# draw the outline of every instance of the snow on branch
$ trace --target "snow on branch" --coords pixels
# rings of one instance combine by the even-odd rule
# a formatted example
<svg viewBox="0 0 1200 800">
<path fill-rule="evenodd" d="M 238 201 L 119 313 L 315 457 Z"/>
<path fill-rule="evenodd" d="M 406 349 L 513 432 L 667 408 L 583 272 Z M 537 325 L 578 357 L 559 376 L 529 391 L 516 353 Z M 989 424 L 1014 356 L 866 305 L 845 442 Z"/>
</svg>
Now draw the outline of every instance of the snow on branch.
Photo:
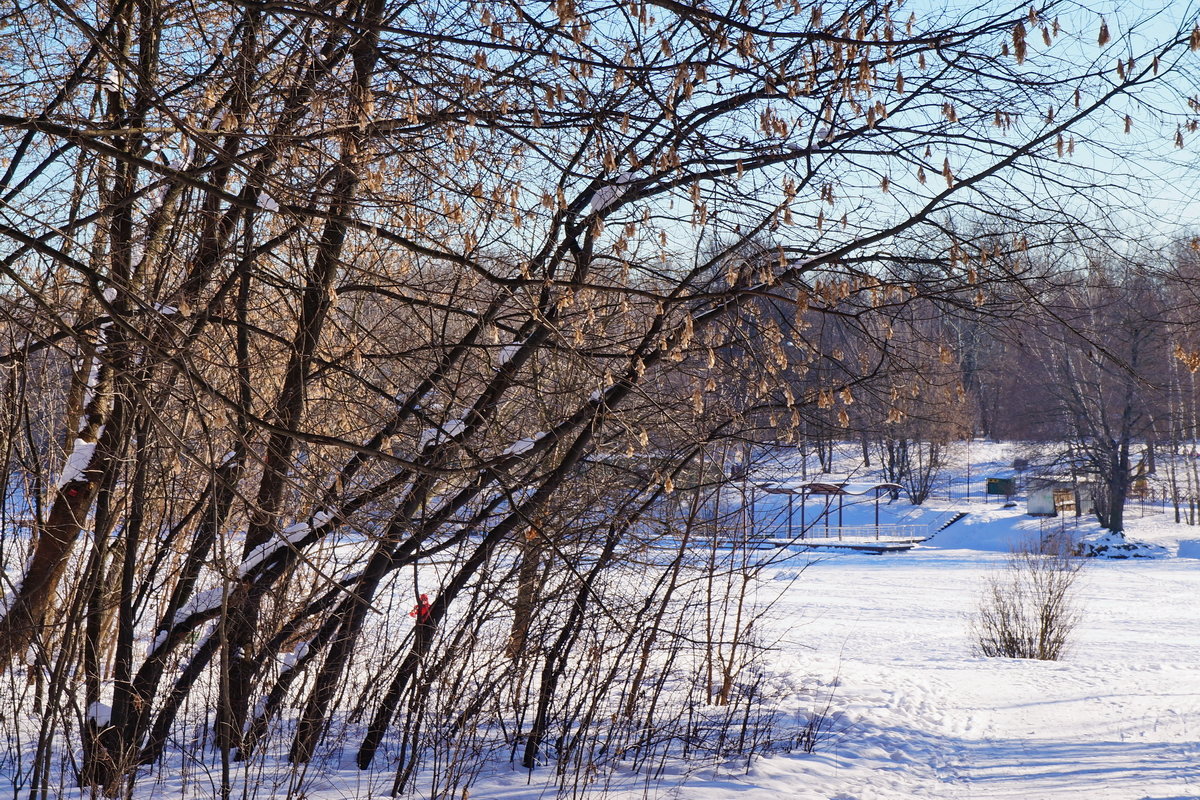
<svg viewBox="0 0 1200 800">
<path fill-rule="evenodd" d="M 518 455 L 526 452 L 533 448 L 540 440 L 546 436 L 546 432 L 539 432 L 531 436 L 523 438 L 514 443 L 504 450 L 502 455 L 507 456 Z"/>
<path fill-rule="evenodd" d="M 177 611 L 173 621 L 173 625 L 178 625 L 189 617 L 198 614 L 203 614 L 211 612 L 221 607 L 225 596 L 225 587 L 216 587 L 198 593 L 189 599 L 186 604 Z M 161 632 L 160 636 L 166 633 Z"/>
<path fill-rule="evenodd" d="M 90 442 L 75 437 L 72 450 L 64 466 L 58 482 L 56 488 L 61 489 L 68 484 L 82 479 L 93 458 L 96 447 L 96 442 Z"/>
<path fill-rule="evenodd" d="M 522 347 L 522 343 L 515 342 L 504 346 L 500 351 L 499 358 L 499 365 L 503 367 L 513 360 Z"/>
<path fill-rule="evenodd" d="M 627 184 L 631 182 L 635 176 L 630 172 L 624 172 L 617 177 L 614 183 L 605 185 L 596 190 L 590 201 L 590 206 L 593 211 L 603 211 L 615 204 L 628 190 Z"/>
<path fill-rule="evenodd" d="M 461 419 L 456 419 L 447 422 L 436 428 L 427 429 L 423 431 L 420 440 L 419 449 L 423 450 L 431 444 L 438 444 L 454 437 L 462 433 L 467 424 Z"/>
<path fill-rule="evenodd" d="M 334 515 L 327 511 L 322 510 L 313 514 L 309 522 L 293 524 L 279 532 L 277 536 L 258 546 L 249 553 L 239 566 L 238 571 L 238 577 L 244 577 L 255 568 L 272 557 L 281 550 L 287 547 L 293 546 L 305 538 L 311 532 L 333 521 Z"/>
</svg>

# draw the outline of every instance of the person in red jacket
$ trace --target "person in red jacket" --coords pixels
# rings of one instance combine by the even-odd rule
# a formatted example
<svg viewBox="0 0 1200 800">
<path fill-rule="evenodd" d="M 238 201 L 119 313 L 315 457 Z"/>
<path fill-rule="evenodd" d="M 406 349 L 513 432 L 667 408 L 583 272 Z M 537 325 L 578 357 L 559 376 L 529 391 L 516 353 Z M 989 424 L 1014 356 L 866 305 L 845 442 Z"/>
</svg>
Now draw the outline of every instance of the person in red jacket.
<svg viewBox="0 0 1200 800">
<path fill-rule="evenodd" d="M 428 623 L 431 610 L 431 606 L 427 594 L 421 594 L 417 605 L 410 613 L 409 617 L 415 617 L 419 623 Z"/>
</svg>

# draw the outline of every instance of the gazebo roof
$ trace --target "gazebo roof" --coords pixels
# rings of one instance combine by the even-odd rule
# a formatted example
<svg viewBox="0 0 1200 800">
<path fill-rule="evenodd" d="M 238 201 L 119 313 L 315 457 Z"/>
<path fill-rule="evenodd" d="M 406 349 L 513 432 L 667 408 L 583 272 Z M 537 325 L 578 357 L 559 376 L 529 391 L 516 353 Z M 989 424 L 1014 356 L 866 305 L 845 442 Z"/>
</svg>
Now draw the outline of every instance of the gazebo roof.
<svg viewBox="0 0 1200 800">
<path fill-rule="evenodd" d="M 778 485 L 773 483 L 760 484 L 758 487 L 769 493 L 798 495 L 807 494 L 861 496 L 883 489 L 890 490 L 903 488 L 900 484 L 889 482 L 862 482 L 854 483 L 847 481 L 814 481 L 791 486 Z"/>
</svg>

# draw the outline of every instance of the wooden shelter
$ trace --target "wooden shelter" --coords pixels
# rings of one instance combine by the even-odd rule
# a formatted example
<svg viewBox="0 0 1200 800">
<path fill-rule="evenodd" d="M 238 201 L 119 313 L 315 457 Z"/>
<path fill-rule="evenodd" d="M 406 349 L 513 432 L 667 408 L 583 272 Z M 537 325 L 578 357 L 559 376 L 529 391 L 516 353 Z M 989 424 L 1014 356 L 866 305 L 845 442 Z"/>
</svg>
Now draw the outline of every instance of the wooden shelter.
<svg viewBox="0 0 1200 800">
<path fill-rule="evenodd" d="M 789 486 L 772 483 L 759 484 L 758 488 L 770 494 L 786 495 L 788 504 L 788 537 L 794 537 L 794 514 L 795 498 L 800 497 L 800 529 L 802 538 L 807 530 L 806 502 L 812 495 L 838 498 L 838 513 L 837 526 L 840 530 L 843 526 L 844 501 L 846 497 L 861 497 L 874 493 L 874 526 L 877 538 L 880 530 L 879 511 L 880 492 L 898 490 L 904 488 L 899 484 L 887 482 L 813 481 Z M 830 511 L 828 504 L 822 515 L 827 536 L 830 528 Z"/>
</svg>

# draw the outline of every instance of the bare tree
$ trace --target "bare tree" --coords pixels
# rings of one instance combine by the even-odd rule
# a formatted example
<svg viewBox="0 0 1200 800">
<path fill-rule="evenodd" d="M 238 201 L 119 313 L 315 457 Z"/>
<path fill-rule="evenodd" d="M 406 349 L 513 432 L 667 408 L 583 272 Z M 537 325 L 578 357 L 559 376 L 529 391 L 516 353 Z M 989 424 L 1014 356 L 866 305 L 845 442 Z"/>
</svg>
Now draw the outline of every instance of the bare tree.
<svg viewBox="0 0 1200 800">
<path fill-rule="evenodd" d="M 1153 446 L 1155 419 L 1165 416 L 1170 335 L 1160 283 L 1144 270 L 1134 268 L 1117 270 L 1095 262 L 1085 285 L 1062 295 L 1056 303 L 1057 318 L 1045 324 L 1040 347 L 1036 334 L 1028 337 L 1033 355 L 1026 374 L 1038 376 L 1052 401 L 1051 410 L 1059 415 L 1061 428 L 1071 446 L 1066 463 L 1074 475 L 1091 479 L 1094 509 L 1103 527 L 1120 532 L 1124 527 L 1124 509 L 1139 461 L 1136 448 Z"/>
<path fill-rule="evenodd" d="M 828 411 L 840 427 L 858 390 L 906 359 L 887 337 L 888 317 L 918 297 L 935 309 L 983 309 L 1016 279 L 994 248 L 960 240 L 946 220 L 965 206 L 1012 222 L 1039 215 L 1040 193 L 1085 191 L 1091 180 L 1067 159 L 1095 116 L 1181 71 L 1192 26 L 1111 69 L 1115 43 L 1101 42 L 1091 64 L 1058 57 L 1056 7 L 977 10 L 960 17 L 902 18 L 890 3 L 836 8 L 754 2 L 726 12 L 667 3 L 452 4 L 355 0 L 266 6 L 110 0 L 87 12 L 62 4 L 18 8 L 0 36 L 5 73 L 0 130 L 9 158 L 0 179 L 0 267 L 10 483 L 28 487 L 16 502 L 35 534 L 4 543 L 5 566 L 17 576 L 0 624 L 0 660 L 11 665 L 31 654 L 43 724 L 26 784 L 42 787 L 53 752 L 82 749 L 81 781 L 115 791 L 161 757 L 185 722 L 214 732 L 225 791 L 233 760 L 260 757 L 274 735 L 297 764 L 312 760 L 347 711 L 363 768 L 393 746 L 397 791 L 412 788 L 433 748 L 484 748 L 477 721 L 492 712 L 528 767 L 543 763 L 553 730 L 564 776 L 592 767 L 600 752 L 662 753 L 626 727 L 618 750 L 575 740 L 649 679 L 626 674 L 601 643 L 660 659 L 655 692 L 666 692 L 691 620 L 673 556 L 647 573 L 638 620 L 670 620 L 675 639 L 611 613 L 617 573 L 666 532 L 666 508 L 701 455 L 726 439 L 779 442 Z M 862 336 L 853 359 L 810 332 L 820 318 L 841 318 Z M 440 789 L 471 782 L 470 769 L 439 772 Z M 574 656 L 595 653 L 586 672 L 571 672 Z M 940 267 L 914 281 L 913 260 Z M 294 728 L 273 724 L 298 707 Z M 742 703 L 730 679 L 726 707 Z M 1024 234 L 1002 249 L 1028 248 Z"/>
</svg>

